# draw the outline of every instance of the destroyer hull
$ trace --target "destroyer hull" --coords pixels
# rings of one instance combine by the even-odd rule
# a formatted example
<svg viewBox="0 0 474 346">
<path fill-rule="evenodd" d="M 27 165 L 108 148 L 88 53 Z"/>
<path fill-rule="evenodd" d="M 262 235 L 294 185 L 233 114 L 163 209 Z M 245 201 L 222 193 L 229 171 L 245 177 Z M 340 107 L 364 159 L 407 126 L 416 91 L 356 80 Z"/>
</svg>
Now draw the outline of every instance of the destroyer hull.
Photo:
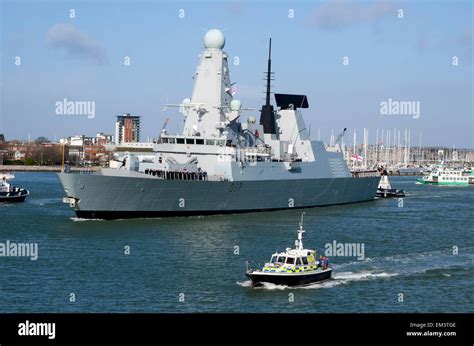
<svg viewBox="0 0 474 346">
<path fill-rule="evenodd" d="M 378 177 L 358 178 L 341 178 L 256 181 L 191 181 L 112 176 L 97 174 L 59 173 L 58 176 L 70 201 L 78 217 L 85 218 L 115 219 L 139 217 L 158 217 L 242 213 L 346 204 L 373 200 L 379 181 Z"/>
</svg>

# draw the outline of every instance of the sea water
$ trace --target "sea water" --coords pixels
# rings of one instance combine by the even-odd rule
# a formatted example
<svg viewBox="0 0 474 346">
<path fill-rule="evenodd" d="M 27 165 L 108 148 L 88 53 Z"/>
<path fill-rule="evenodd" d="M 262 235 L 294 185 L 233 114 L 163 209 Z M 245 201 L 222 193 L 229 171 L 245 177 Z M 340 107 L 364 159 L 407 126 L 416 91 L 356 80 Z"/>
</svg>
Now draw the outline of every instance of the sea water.
<svg viewBox="0 0 474 346">
<path fill-rule="evenodd" d="M 363 244 L 364 256 L 334 256 L 329 259 L 334 268 L 332 280 L 298 288 L 268 284 L 254 289 L 244 274 L 246 259 L 257 266 L 269 260 L 272 253 L 293 246 L 302 210 L 213 216 L 152 219 L 134 219 L 110 221 L 77 219 L 68 205 L 62 203 L 63 191 L 55 173 L 17 173 L 13 185 L 29 189 L 31 194 L 23 204 L 0 204 L 0 243 L 37 244 L 37 260 L 24 256 L 0 256 L 0 312 L 474 312 L 474 222 L 474 186 L 460 187 L 417 185 L 415 177 L 391 177 L 392 186 L 406 191 L 407 195 L 403 200 L 385 199 L 351 205 L 305 209 L 305 247 L 315 249 L 322 255 L 333 242 Z"/>
</svg>

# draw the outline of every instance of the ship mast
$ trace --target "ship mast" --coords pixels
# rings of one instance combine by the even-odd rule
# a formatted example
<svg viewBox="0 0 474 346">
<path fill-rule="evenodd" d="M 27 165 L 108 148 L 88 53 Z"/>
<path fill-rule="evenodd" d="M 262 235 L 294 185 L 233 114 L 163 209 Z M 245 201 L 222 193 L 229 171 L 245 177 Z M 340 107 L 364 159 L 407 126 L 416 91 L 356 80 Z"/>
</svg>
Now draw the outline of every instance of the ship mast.
<svg viewBox="0 0 474 346">
<path fill-rule="evenodd" d="M 270 105 L 271 82 L 271 37 L 269 40 L 269 54 L 267 68 L 267 72 L 266 91 L 266 98 L 265 107 L 269 107 Z"/>
<path fill-rule="evenodd" d="M 269 40 L 269 54 L 267 66 L 266 79 L 266 92 L 265 105 L 262 106 L 260 120 L 260 125 L 263 125 L 264 133 L 274 134 L 276 133 L 275 124 L 275 119 L 273 107 L 270 102 L 271 88 L 271 83 L 272 77 L 274 73 L 271 70 L 271 37 Z"/>
</svg>

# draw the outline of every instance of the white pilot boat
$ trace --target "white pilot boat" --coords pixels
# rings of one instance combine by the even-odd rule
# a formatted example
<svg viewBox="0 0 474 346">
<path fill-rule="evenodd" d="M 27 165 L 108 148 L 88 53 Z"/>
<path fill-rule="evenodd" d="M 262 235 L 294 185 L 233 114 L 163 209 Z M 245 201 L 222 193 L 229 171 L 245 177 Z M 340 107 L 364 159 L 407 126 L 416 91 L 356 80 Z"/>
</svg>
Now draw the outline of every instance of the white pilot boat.
<svg viewBox="0 0 474 346">
<path fill-rule="evenodd" d="M 2 172 L 0 183 L 0 203 L 19 202 L 23 202 L 28 195 L 29 195 L 29 191 L 23 188 L 13 186 L 6 181 L 9 179 L 13 179 L 14 175 L 7 173 L 3 174 Z"/>
<path fill-rule="evenodd" d="M 316 260 L 316 250 L 304 249 L 302 240 L 303 236 L 306 232 L 303 229 L 303 214 L 301 220 L 299 229 L 297 231 L 297 239 L 295 242 L 295 249 L 286 248 L 286 251 L 272 254 L 270 262 L 265 264 L 263 269 L 252 270 L 247 262 L 246 276 L 252 281 L 253 286 L 259 286 L 265 282 L 278 285 L 295 286 L 305 285 L 329 279 L 331 278 L 332 270 L 329 266 L 329 261 L 327 257 L 323 256 Z"/>
</svg>

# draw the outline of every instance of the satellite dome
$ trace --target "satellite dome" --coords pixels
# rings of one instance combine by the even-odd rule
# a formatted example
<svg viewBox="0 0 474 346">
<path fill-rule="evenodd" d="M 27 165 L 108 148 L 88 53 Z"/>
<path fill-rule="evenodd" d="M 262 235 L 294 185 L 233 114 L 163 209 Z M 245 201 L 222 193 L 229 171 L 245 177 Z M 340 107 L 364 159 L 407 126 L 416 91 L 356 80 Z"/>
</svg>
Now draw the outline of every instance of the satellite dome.
<svg viewBox="0 0 474 346">
<path fill-rule="evenodd" d="M 241 108 L 241 102 L 242 101 L 235 99 L 231 101 L 230 106 L 231 110 L 234 111 L 239 111 Z"/>
<path fill-rule="evenodd" d="M 225 38 L 223 34 L 220 30 L 216 29 L 210 29 L 205 35 L 204 40 L 204 44 L 206 48 L 215 49 L 221 49 L 224 47 L 225 43 Z"/>
</svg>

